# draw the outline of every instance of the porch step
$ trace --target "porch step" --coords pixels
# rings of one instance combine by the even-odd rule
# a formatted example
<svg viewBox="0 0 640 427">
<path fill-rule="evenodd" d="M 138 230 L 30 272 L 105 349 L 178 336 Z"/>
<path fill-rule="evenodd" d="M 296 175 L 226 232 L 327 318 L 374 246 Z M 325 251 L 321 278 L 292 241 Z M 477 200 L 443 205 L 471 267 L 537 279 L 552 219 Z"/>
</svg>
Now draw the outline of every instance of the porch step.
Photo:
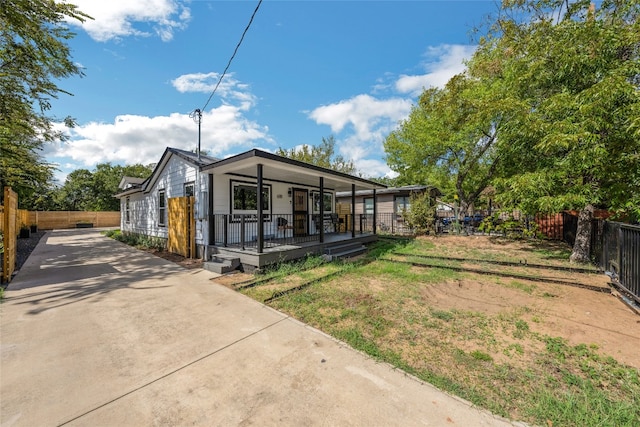
<svg viewBox="0 0 640 427">
<path fill-rule="evenodd" d="M 203 263 L 203 268 L 210 271 L 220 274 L 224 274 L 236 270 L 240 265 L 240 258 L 232 255 L 218 254 L 211 254 L 211 260 Z"/>
<path fill-rule="evenodd" d="M 325 248 L 324 254 L 328 256 L 331 260 L 347 258 L 356 256 L 366 252 L 367 249 L 366 246 L 360 243 L 346 243 L 337 245 Z"/>
</svg>

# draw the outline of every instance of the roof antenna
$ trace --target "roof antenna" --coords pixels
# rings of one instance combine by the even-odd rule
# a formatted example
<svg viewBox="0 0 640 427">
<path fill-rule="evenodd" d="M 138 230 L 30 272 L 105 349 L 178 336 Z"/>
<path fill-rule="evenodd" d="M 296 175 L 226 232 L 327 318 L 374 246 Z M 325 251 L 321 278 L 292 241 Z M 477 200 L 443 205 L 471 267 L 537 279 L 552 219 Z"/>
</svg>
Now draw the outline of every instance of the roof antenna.
<svg viewBox="0 0 640 427">
<path fill-rule="evenodd" d="M 197 158 L 200 163 L 201 159 L 201 129 L 202 113 L 200 109 L 195 109 L 194 111 L 189 114 L 189 117 L 193 119 L 198 125 L 198 137 L 197 154 Z"/>
</svg>

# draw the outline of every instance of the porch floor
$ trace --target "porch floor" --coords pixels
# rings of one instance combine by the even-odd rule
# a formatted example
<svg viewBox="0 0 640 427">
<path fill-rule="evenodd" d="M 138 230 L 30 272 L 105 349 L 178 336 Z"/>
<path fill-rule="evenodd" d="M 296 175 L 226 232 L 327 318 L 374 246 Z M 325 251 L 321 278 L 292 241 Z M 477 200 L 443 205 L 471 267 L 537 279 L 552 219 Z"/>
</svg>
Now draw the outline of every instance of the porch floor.
<svg viewBox="0 0 640 427">
<path fill-rule="evenodd" d="M 355 238 L 349 233 L 331 233 L 325 234 L 323 243 L 320 243 L 319 239 L 310 240 L 309 236 L 298 238 L 289 238 L 265 240 L 263 252 L 259 254 L 256 246 L 245 246 L 245 248 L 238 246 L 211 246 L 212 252 L 222 254 L 235 255 L 240 259 L 242 264 L 256 267 L 260 267 L 282 261 L 288 261 L 304 257 L 310 254 L 322 254 L 326 249 L 346 243 L 369 243 L 377 240 L 377 235 L 368 232 L 356 234 Z"/>
</svg>

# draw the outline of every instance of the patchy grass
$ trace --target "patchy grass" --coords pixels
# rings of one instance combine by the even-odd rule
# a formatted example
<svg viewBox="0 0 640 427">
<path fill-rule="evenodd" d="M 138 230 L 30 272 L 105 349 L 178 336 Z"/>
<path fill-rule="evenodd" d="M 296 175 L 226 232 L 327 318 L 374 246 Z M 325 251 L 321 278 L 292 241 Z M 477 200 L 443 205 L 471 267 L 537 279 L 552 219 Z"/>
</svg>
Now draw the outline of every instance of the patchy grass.
<svg viewBox="0 0 640 427">
<path fill-rule="evenodd" d="M 548 253 L 541 244 L 531 247 L 520 241 L 516 248 L 504 242 L 480 242 L 487 247 L 465 249 L 464 245 L 455 246 L 435 239 L 401 240 L 385 239 L 372 247 L 366 258 L 351 263 L 335 262 L 302 269 L 295 268 L 267 283 L 242 291 L 261 302 L 278 292 L 321 278 L 328 278 L 270 301 L 271 306 L 328 333 L 376 359 L 387 362 L 446 391 L 459 396 L 500 415 L 538 425 L 569 426 L 640 426 L 640 375 L 638 369 L 619 362 L 604 352 L 598 344 L 569 342 L 564 333 L 585 325 L 573 320 L 564 324 L 562 318 L 570 312 L 561 307 L 559 316 L 547 307 L 566 300 L 567 307 L 575 307 L 577 296 L 593 297 L 597 293 L 537 282 L 456 271 L 436 266 L 425 268 L 394 262 L 392 252 L 402 252 L 408 255 L 429 253 L 470 259 L 517 260 L 526 257 L 530 263 L 552 262 L 556 265 L 569 262 L 552 257 L 558 247 L 552 246 Z M 562 272 L 542 270 L 540 277 L 558 277 Z M 569 276 L 574 280 L 594 280 L 570 271 Z M 607 338 L 627 331 L 599 331 Z M 632 341 L 630 355 L 637 354 L 637 341 Z M 585 329 L 585 335 L 593 339 L 595 329 Z"/>
</svg>

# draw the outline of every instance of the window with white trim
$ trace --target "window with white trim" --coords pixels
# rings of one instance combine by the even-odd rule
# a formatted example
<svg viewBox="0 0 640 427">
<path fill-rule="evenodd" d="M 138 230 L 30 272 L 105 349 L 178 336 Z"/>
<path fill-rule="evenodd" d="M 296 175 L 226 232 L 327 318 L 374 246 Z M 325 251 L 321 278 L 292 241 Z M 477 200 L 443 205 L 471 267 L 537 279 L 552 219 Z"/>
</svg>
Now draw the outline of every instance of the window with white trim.
<svg viewBox="0 0 640 427">
<path fill-rule="evenodd" d="M 334 209 L 333 197 L 334 197 L 333 193 L 329 192 L 324 192 L 323 203 L 323 209 L 324 213 L 333 213 Z M 320 213 L 320 193 L 316 191 L 311 193 L 312 201 L 312 209 L 314 214 Z"/>
<path fill-rule="evenodd" d="M 410 196 L 396 196 L 395 199 L 395 212 L 398 214 L 402 214 L 409 211 L 411 205 L 410 200 Z"/>
<path fill-rule="evenodd" d="M 158 225 L 162 227 L 166 225 L 166 194 L 165 190 L 159 190 L 158 195 Z"/>
<path fill-rule="evenodd" d="M 126 197 L 125 202 L 125 221 L 126 223 L 130 223 L 130 197 Z"/>
<path fill-rule="evenodd" d="M 239 215 L 257 215 L 258 206 L 257 203 L 257 185 L 255 184 L 242 182 L 232 182 L 231 194 L 232 196 L 231 205 L 233 214 L 239 219 Z M 271 185 L 263 185 L 262 202 L 262 206 L 263 214 L 267 215 L 271 213 Z"/>
<path fill-rule="evenodd" d="M 364 204 L 364 213 L 368 215 L 373 215 L 374 213 L 374 198 L 364 198 L 363 202 Z"/>
</svg>

